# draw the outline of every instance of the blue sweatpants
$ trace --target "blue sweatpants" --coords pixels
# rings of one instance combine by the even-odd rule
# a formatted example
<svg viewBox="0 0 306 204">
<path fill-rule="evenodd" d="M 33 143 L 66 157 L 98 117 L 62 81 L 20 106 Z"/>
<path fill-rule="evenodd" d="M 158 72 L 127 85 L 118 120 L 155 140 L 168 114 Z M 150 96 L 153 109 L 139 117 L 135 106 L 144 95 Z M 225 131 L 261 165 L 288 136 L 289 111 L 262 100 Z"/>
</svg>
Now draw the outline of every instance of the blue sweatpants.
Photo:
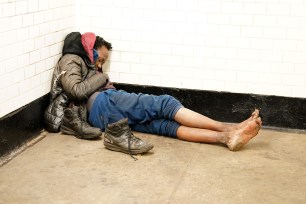
<svg viewBox="0 0 306 204">
<path fill-rule="evenodd" d="M 124 118 L 128 118 L 129 124 L 132 130 L 141 132 L 174 137 L 176 137 L 177 130 L 180 124 L 174 121 L 174 117 L 178 110 L 184 106 L 175 98 L 169 95 L 164 95 L 156 96 L 156 95 L 128 93 L 122 90 L 117 90 L 109 89 L 109 90 L 101 92 L 96 98 L 90 111 L 89 116 L 89 122 L 93 127 L 98 127 L 103 131 L 108 124 L 116 122 Z"/>
</svg>

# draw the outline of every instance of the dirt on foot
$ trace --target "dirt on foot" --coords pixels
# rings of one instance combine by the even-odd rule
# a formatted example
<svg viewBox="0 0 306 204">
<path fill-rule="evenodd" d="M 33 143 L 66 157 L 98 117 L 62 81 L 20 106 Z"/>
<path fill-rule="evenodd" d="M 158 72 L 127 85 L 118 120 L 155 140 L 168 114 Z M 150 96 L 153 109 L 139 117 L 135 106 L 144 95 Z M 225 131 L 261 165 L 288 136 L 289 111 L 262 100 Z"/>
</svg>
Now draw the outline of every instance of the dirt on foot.
<svg viewBox="0 0 306 204">
<path fill-rule="evenodd" d="M 232 151 L 237 151 L 243 147 L 246 144 L 254 137 L 257 135 L 260 129 L 261 125 L 261 120 L 259 116 L 258 118 L 254 119 L 253 117 L 250 121 L 248 118 L 248 121 L 244 121 L 244 126 L 237 130 L 233 131 L 229 134 L 229 140 L 227 143 L 228 148 Z"/>
</svg>

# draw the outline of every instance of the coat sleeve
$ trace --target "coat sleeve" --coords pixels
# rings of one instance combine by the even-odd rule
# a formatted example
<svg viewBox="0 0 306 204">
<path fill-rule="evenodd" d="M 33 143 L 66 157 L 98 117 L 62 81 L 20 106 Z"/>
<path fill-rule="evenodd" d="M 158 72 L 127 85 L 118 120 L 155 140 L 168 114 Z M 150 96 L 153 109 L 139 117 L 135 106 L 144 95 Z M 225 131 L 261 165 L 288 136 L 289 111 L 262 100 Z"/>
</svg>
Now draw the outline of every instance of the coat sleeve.
<svg viewBox="0 0 306 204">
<path fill-rule="evenodd" d="M 88 99 L 92 94 L 107 83 L 109 79 L 108 75 L 103 73 L 98 73 L 91 76 L 83 80 L 82 71 L 82 62 L 74 59 L 75 60 L 66 61 L 66 63 L 61 64 L 61 70 L 65 71 L 65 73 L 61 78 L 61 83 L 64 90 L 67 94 L 68 97 L 72 100 L 76 101 L 80 101 Z"/>
</svg>

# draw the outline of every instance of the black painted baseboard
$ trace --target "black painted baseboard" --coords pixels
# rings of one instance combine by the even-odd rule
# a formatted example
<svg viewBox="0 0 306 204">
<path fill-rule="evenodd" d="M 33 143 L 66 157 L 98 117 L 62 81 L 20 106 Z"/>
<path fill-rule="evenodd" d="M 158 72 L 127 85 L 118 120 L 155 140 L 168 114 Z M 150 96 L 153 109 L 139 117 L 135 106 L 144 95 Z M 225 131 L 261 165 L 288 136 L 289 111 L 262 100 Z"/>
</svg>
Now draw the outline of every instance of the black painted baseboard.
<svg viewBox="0 0 306 204">
<path fill-rule="evenodd" d="M 114 84 L 118 89 L 122 89 L 128 92 L 143 93 L 159 95 L 164 94 L 169 94 L 180 100 L 185 107 L 205 115 L 213 119 L 225 122 L 239 122 L 249 117 L 251 112 L 256 108 L 260 109 L 260 115 L 263 121 L 263 125 L 269 127 L 296 129 L 306 130 L 306 98 L 296 98 L 273 96 L 258 95 L 252 94 L 245 94 L 197 90 L 171 88 L 125 84 Z M 25 142 L 37 136 L 43 128 L 43 113 L 49 102 L 49 96 L 48 94 L 11 113 L 4 117 L 0 118 L 0 158 L 17 148 Z"/>
<path fill-rule="evenodd" d="M 39 135 L 40 131 L 43 130 L 43 113 L 49 102 L 49 96 L 48 94 L 15 111 L 1 118 L 0 119 L 0 158 L 4 156 L 22 145 L 29 140 Z"/>
</svg>

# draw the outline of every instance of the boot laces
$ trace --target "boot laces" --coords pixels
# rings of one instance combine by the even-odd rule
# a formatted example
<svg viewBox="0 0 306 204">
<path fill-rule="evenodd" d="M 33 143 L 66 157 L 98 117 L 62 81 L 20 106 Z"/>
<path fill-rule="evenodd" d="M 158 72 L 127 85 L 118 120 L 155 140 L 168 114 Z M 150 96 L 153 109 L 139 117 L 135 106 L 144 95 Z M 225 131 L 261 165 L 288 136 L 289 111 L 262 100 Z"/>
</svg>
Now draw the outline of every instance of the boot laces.
<svg viewBox="0 0 306 204">
<path fill-rule="evenodd" d="M 134 157 L 131 153 L 131 142 L 136 142 L 140 140 L 138 137 L 134 136 L 134 135 L 131 130 L 131 128 L 129 128 L 129 129 L 126 134 L 127 134 L 128 140 L 128 148 L 129 154 L 134 160 L 134 161 L 138 160 L 138 159 Z"/>
<path fill-rule="evenodd" d="M 141 139 L 135 136 L 132 132 L 130 126 L 128 130 L 125 134 L 127 135 L 128 141 L 128 148 L 129 154 L 134 160 L 135 161 L 139 160 L 133 156 L 131 152 L 131 142 L 135 142 L 135 143 L 140 140 L 141 140 Z M 122 127 L 120 125 L 116 124 L 114 125 L 121 129 Z"/>
</svg>

